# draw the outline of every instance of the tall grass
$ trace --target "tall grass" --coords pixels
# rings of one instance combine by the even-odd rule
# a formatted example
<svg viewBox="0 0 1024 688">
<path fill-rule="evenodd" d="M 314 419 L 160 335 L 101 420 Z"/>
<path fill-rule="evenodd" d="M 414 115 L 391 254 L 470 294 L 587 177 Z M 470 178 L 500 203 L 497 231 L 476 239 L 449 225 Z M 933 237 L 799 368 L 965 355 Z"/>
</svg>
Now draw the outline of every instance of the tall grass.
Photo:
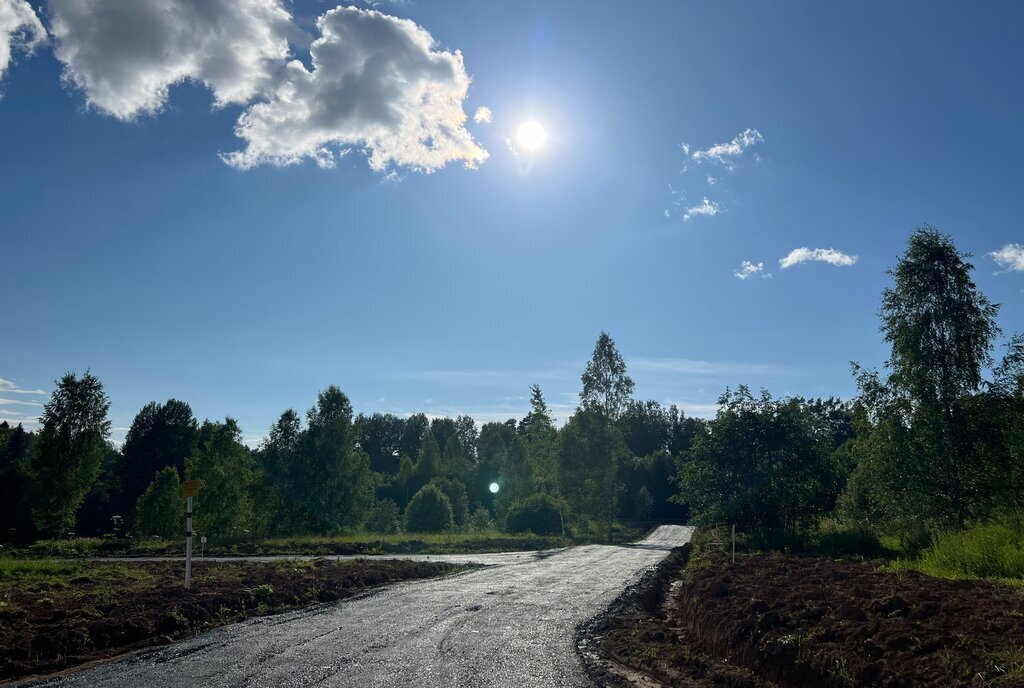
<svg viewBox="0 0 1024 688">
<path fill-rule="evenodd" d="M 993 578 L 1024 579 L 1024 532 L 1006 524 L 996 523 L 975 526 L 961 532 L 937 534 L 931 546 L 922 552 L 914 567 L 930 575 L 948 578 Z"/>
</svg>

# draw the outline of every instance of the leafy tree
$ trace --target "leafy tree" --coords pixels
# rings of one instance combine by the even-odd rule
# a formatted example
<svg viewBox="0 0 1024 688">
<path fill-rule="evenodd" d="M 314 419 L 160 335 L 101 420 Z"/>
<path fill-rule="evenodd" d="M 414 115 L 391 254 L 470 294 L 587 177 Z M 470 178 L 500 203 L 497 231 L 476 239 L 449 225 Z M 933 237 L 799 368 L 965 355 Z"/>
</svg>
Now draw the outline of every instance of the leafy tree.
<svg viewBox="0 0 1024 688">
<path fill-rule="evenodd" d="M 626 366 L 613 341 L 607 333 L 602 332 L 598 339 L 591 359 L 588 363 L 582 377 L 583 388 L 580 396 L 582 409 L 598 412 L 609 421 L 617 421 L 629 402 L 634 388 L 633 380 L 627 375 Z"/>
<path fill-rule="evenodd" d="M 527 458 L 525 445 L 522 439 L 515 437 L 502 454 L 498 477 L 495 481 L 499 486 L 499 490 L 493 499 L 494 510 L 499 519 L 503 517 L 511 504 L 525 498 L 533 493 L 535 489 L 531 468 Z"/>
<path fill-rule="evenodd" d="M 73 527 L 77 510 L 97 477 L 107 447 L 110 425 L 107 415 L 110 403 L 98 378 L 87 372 L 80 377 L 69 372 L 60 379 L 50 399 L 44 406 L 41 429 L 33 447 L 28 469 L 31 478 L 32 510 L 36 526 L 45 533 L 60 536 Z"/>
<path fill-rule="evenodd" d="M 945 413 L 950 413 L 954 402 L 981 386 L 983 369 L 990 364 L 993 341 L 1000 332 L 995 320 L 999 307 L 993 304 L 979 291 L 970 274 L 973 267 L 967 260 L 970 255 L 958 251 L 950 238 L 929 225 L 916 230 L 910 237 L 905 254 L 889 273 L 895 284 L 883 292 L 881 315 L 884 338 L 893 348 L 888 364 L 893 369 L 888 384 L 916 403 L 935 406 Z"/>
<path fill-rule="evenodd" d="M 467 415 L 461 415 L 455 420 L 456 430 L 456 435 L 467 457 L 471 462 L 475 461 L 477 454 L 477 447 L 478 433 L 476 423 L 474 419 Z"/>
<path fill-rule="evenodd" d="M 560 434 L 560 465 L 561 481 L 565 494 L 575 513 L 594 519 L 605 525 L 610 540 L 611 527 L 616 514 L 621 483 L 618 478 L 618 464 L 628 454 L 617 426 L 608 422 L 603 414 L 597 410 L 591 411 L 584 408 L 572 416 Z"/>
<path fill-rule="evenodd" d="M 560 533 L 562 528 L 561 517 L 557 502 L 552 496 L 544 493 L 536 493 L 524 499 L 514 502 L 507 511 L 506 518 L 506 531 L 516 533 L 529 531 L 539 535 L 551 535 Z"/>
<path fill-rule="evenodd" d="M 637 492 L 634 499 L 634 516 L 639 520 L 646 520 L 651 514 L 653 510 L 653 498 L 646 485 L 642 485 Z"/>
<path fill-rule="evenodd" d="M 120 491 L 114 497 L 114 511 L 124 513 L 130 509 L 158 472 L 167 466 L 174 466 L 179 472 L 183 472 L 186 460 L 193 454 L 198 438 L 198 424 L 188 403 L 171 398 L 163 404 L 152 402 L 145 405 L 135 417 L 126 435 L 122 450 L 123 462 L 120 472 Z"/>
<path fill-rule="evenodd" d="M 32 520 L 29 498 L 31 487 L 31 478 L 29 470 L 29 459 L 34 435 L 24 430 L 21 424 L 11 428 L 4 423 L 4 430 L 0 435 L 0 542 L 30 543 L 35 537 L 35 528 Z"/>
<path fill-rule="evenodd" d="M 398 506 L 392 499 L 378 500 L 370 512 L 366 523 L 366 527 L 370 532 L 386 534 L 398 533 L 400 526 L 400 511 Z"/>
<path fill-rule="evenodd" d="M 444 476 L 466 483 L 472 480 L 473 466 L 457 435 L 452 435 L 447 441 L 442 452 L 439 473 Z"/>
<path fill-rule="evenodd" d="M 619 422 L 627 448 L 636 456 L 643 457 L 668 449 L 669 438 L 671 429 L 669 416 L 655 400 L 645 402 L 629 401 Z"/>
<path fill-rule="evenodd" d="M 177 469 L 173 466 L 167 466 L 157 473 L 154 479 L 137 501 L 132 520 L 134 532 L 141 535 L 151 535 L 169 538 L 182 535 L 185 529 L 185 518 L 184 501 L 181 496 L 181 485 Z"/>
<path fill-rule="evenodd" d="M 414 486 L 417 491 L 440 474 L 441 464 L 441 454 L 439 445 L 433 433 L 429 432 L 424 434 L 415 467 Z"/>
<path fill-rule="evenodd" d="M 375 481 L 370 469 L 369 458 L 365 452 L 355 447 L 355 436 L 352 421 L 352 409 L 348 399 L 336 386 L 331 386 L 319 394 L 317 403 L 307 414 L 307 430 L 304 436 L 304 449 L 296 467 L 296 476 L 305 485 L 304 504 L 325 529 L 334 530 L 347 527 L 355 527 L 364 522 L 367 512 L 373 506 Z"/>
<path fill-rule="evenodd" d="M 301 418 L 295 410 L 287 409 L 274 423 L 256 455 L 259 469 L 256 490 L 260 497 L 259 504 L 260 510 L 273 517 L 264 521 L 267 532 L 287 534 L 313 530 L 321 524 L 310 510 L 307 497 L 308 491 L 309 464 L 305 455 L 306 441 Z"/>
<path fill-rule="evenodd" d="M 502 467 L 507 449 L 515 437 L 515 428 L 508 423 L 491 422 L 483 425 L 480 430 L 478 442 L 478 461 L 474 486 L 471 492 L 471 501 L 482 505 L 493 513 L 494 507 L 494 494 L 490 493 L 489 486 L 493 483 L 502 484 Z"/>
<path fill-rule="evenodd" d="M 228 417 L 223 423 L 205 421 L 200 428 L 197 446 L 192 455 L 186 462 L 186 475 L 188 479 L 198 479 L 203 482 L 199 495 L 194 498 L 194 529 L 203 534 L 231 534 L 247 528 L 251 520 L 253 507 L 250 490 L 253 481 L 252 462 L 249 450 L 242 443 L 242 432 L 236 421 Z"/>
<path fill-rule="evenodd" d="M 690 506 L 692 520 L 700 525 L 733 524 L 770 547 L 790 544 L 809 531 L 820 516 L 833 509 L 839 490 L 839 471 L 820 419 L 799 399 L 774 400 L 766 391 L 757 399 L 744 386 L 734 393 L 726 392 L 719 400 L 721 407 L 705 433 L 695 437 L 687 462 L 682 464 L 678 477 L 680 492 L 675 499 Z"/>
<path fill-rule="evenodd" d="M 369 456 L 371 470 L 375 472 L 393 475 L 399 470 L 399 448 L 406 421 L 392 414 L 375 413 L 370 416 L 359 415 L 355 421 L 356 431 L 356 438 L 359 445 Z"/>
<path fill-rule="evenodd" d="M 616 425 L 629 402 L 634 388 L 633 380 L 627 375 L 626 366 L 613 341 L 607 333 L 601 332 L 592 355 L 582 376 L 581 410 L 591 424 L 595 422 L 604 426 L 599 433 L 605 444 L 600 454 L 602 458 L 598 472 L 586 479 L 593 497 L 601 502 L 600 511 L 607 528 L 607 538 L 611 540 L 613 523 L 617 510 L 617 503 L 620 486 L 617 476 L 618 445 L 621 441 L 621 434 Z"/>
<path fill-rule="evenodd" d="M 887 364 L 892 372 L 885 381 L 876 373 L 853 366 L 861 392 L 862 411 L 856 440 L 847 453 L 857 472 L 852 484 L 859 492 L 844 499 L 844 505 L 860 505 L 861 515 L 902 530 L 920 519 L 933 526 L 957 526 L 986 512 L 985 482 L 999 463 L 985 465 L 1000 453 L 980 450 L 1000 433 L 980 433 L 987 413 L 978 409 L 983 370 L 992 364 L 991 351 L 999 329 L 995 321 L 999 309 L 982 294 L 972 280 L 969 255 L 958 251 L 950 238 L 931 227 L 921 227 L 910 236 L 904 256 L 890 272 L 894 285 L 884 291 L 881 314 L 882 332 L 893 350 Z"/>
<path fill-rule="evenodd" d="M 405 420 L 398 448 L 399 454 L 414 457 L 418 455 L 424 436 L 430 428 L 430 422 L 424 414 L 414 414 Z"/>
<path fill-rule="evenodd" d="M 422 488 L 412 497 L 405 513 L 405 522 L 406 530 L 413 532 L 440 532 L 451 528 L 453 524 L 453 517 L 451 504 L 447 496 L 434 484 L 428 484 Z"/>
</svg>

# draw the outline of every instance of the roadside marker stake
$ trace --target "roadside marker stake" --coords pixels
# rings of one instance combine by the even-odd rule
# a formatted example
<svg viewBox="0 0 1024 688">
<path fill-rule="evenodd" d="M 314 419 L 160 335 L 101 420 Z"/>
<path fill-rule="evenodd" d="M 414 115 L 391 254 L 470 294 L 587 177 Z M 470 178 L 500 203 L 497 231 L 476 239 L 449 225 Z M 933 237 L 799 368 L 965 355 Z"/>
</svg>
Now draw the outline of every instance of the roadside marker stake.
<svg viewBox="0 0 1024 688">
<path fill-rule="evenodd" d="M 185 589 L 189 590 L 191 586 L 192 558 L 192 539 L 193 497 L 198 494 L 201 481 L 197 480 L 187 480 L 182 483 L 182 496 L 186 498 L 186 555 L 185 578 Z M 205 542 L 205 536 L 202 541 Z"/>
</svg>

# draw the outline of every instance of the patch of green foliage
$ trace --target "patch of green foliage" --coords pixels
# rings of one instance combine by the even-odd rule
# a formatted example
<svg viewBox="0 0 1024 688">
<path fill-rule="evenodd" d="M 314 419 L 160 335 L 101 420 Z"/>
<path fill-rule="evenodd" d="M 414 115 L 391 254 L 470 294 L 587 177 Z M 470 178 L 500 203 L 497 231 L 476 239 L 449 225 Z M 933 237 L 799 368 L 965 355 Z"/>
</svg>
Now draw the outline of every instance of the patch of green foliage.
<svg viewBox="0 0 1024 688">
<path fill-rule="evenodd" d="M 1024 531 L 1021 527 L 1024 513 L 997 522 L 975 525 L 959 532 L 941 532 L 935 535 L 932 544 L 923 550 L 918 557 L 900 559 L 889 566 L 889 570 L 917 570 L 935 577 L 954 579 L 989 578 L 1024 584 Z"/>
</svg>

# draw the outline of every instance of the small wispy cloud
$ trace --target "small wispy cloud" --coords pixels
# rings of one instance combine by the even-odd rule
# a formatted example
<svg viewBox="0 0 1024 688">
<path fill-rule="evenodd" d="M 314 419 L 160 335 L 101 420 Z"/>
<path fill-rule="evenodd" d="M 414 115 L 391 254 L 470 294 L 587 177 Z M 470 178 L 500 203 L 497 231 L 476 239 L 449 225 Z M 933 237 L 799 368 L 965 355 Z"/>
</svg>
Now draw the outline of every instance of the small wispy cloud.
<svg viewBox="0 0 1024 688">
<path fill-rule="evenodd" d="M 740 280 L 746 280 L 752 277 L 760 277 L 764 279 L 769 279 L 773 277 L 771 273 L 765 271 L 764 262 L 753 263 L 747 260 L 743 260 L 740 267 L 733 275 Z"/>
<path fill-rule="evenodd" d="M 717 184 L 718 180 L 715 176 L 707 175 L 706 180 L 709 185 L 713 186 Z"/>
<path fill-rule="evenodd" d="M 826 263 L 836 266 L 851 266 L 857 262 L 858 257 L 846 254 L 833 248 L 825 249 L 820 248 L 812 249 L 804 246 L 791 251 L 788 255 L 779 260 L 780 268 L 785 269 L 809 261 Z"/>
<path fill-rule="evenodd" d="M 486 123 L 488 124 L 492 122 L 492 110 L 488 107 L 482 106 L 477 108 L 473 117 L 474 122 L 479 123 Z"/>
<path fill-rule="evenodd" d="M 757 143 L 763 142 L 764 138 L 758 130 L 749 128 L 736 135 L 730 142 L 716 144 L 704 150 L 697 150 L 690 154 L 691 159 L 699 163 L 706 161 L 714 161 L 724 165 L 730 169 L 734 166 L 734 159 L 742 155 L 745 150 Z M 683 153 L 686 154 L 686 148 Z"/>
<path fill-rule="evenodd" d="M 999 272 L 1020 272 L 1024 271 L 1024 245 L 1014 243 L 1010 243 L 997 250 L 986 254 L 990 257 L 1002 268 Z"/>
<path fill-rule="evenodd" d="M 772 364 L 765 364 L 723 361 L 711 361 L 681 358 L 660 358 L 638 357 L 627 359 L 627 368 L 633 375 L 656 374 L 662 376 L 666 374 L 673 374 L 710 377 L 742 375 L 790 375 L 791 370 Z"/>
<path fill-rule="evenodd" d="M 687 221 L 693 217 L 698 216 L 715 216 L 721 212 L 721 208 L 718 203 L 711 201 L 705 196 L 701 204 L 686 209 L 682 220 Z"/>
<path fill-rule="evenodd" d="M 7 379 L 0 378 L 0 393 L 10 393 L 36 395 L 45 395 L 49 393 L 44 390 L 40 389 L 25 389 L 21 388 L 15 383 Z"/>
</svg>

